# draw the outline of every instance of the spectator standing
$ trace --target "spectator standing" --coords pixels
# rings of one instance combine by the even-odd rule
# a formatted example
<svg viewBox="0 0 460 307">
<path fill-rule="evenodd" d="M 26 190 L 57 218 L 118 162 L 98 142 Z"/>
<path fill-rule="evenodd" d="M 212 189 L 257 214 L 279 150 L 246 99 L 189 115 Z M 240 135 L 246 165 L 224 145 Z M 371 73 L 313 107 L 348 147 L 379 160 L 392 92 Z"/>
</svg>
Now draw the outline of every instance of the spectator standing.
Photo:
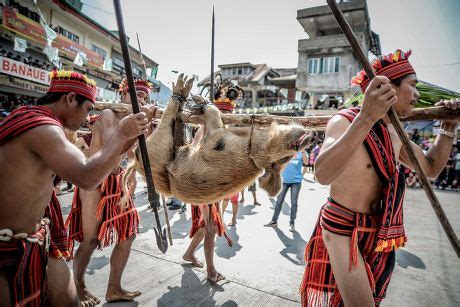
<svg viewBox="0 0 460 307">
<path fill-rule="evenodd" d="M 277 221 L 286 195 L 288 190 L 291 189 L 291 202 L 290 225 L 290 231 L 293 232 L 296 230 L 294 225 L 297 213 L 298 196 L 301 188 L 301 184 L 303 179 L 302 170 L 303 164 L 307 164 L 308 162 L 306 155 L 304 151 L 299 151 L 289 162 L 284 170 L 282 174 L 283 186 L 282 190 L 278 196 L 276 201 L 274 213 L 271 222 L 263 226 L 270 227 L 277 227 Z"/>
</svg>

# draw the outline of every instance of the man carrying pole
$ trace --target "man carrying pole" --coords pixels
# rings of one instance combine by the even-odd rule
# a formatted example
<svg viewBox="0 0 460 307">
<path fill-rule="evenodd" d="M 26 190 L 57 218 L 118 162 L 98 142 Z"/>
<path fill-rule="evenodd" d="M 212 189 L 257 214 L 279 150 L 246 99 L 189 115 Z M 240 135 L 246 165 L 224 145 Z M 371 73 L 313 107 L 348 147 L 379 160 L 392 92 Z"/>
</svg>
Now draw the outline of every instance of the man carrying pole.
<svg viewBox="0 0 460 307">
<path fill-rule="evenodd" d="M 45 279 L 48 261 L 49 219 L 44 218 L 45 208 L 49 205 L 54 187 L 53 182 L 56 175 L 87 189 L 94 189 L 102 179 L 108 175 L 115 165 L 115 158 L 133 145 L 136 136 L 147 131 L 147 120 L 144 113 L 129 116 L 120 121 L 114 129 L 109 142 L 90 158 L 86 158 L 65 136 L 64 129 L 77 130 L 83 123 L 94 105 L 96 94 L 95 82 L 80 73 L 68 71 L 53 71 L 50 75 L 51 82 L 47 93 L 37 100 L 38 106 L 26 106 L 13 111 L 0 125 L 0 181 L 1 209 L 0 222 L 0 306 L 44 306 L 47 295 L 47 288 L 59 291 L 61 305 L 70 306 L 77 304 L 77 299 L 72 294 L 73 283 L 67 278 L 70 274 L 65 264 L 53 272 L 48 271 L 48 285 Z M 52 233 L 61 226 L 51 219 Z"/>
<path fill-rule="evenodd" d="M 132 244 L 138 232 L 139 218 L 132 196 L 134 191 L 129 189 L 123 193 L 122 180 L 125 173 L 122 163 L 127 155 L 123 154 L 118 157 L 118 164 L 109 176 L 102 181 L 97 190 L 89 190 L 79 187 L 75 189 L 72 208 L 66 223 L 69 229 L 69 247 L 72 252 L 75 241 L 81 242 L 75 254 L 73 263 L 74 277 L 77 293 L 82 304 L 100 303 L 98 299 L 86 288 L 84 276 L 91 257 L 96 248 L 106 247 L 115 242 L 110 261 L 110 273 L 106 296 L 106 301 L 130 300 L 141 294 L 138 290 L 133 292 L 125 290 L 121 287 L 121 278 L 129 256 Z M 92 136 L 89 151 L 89 157 L 107 143 L 121 119 L 116 113 L 110 110 L 105 110 L 99 115 L 92 128 Z M 150 88 L 150 82 L 136 78 L 135 83 L 137 99 L 141 105 L 145 105 Z M 131 100 L 126 79 L 119 85 L 123 103 L 130 103 Z M 149 113 L 148 109 L 144 107 L 145 112 Z"/>
<path fill-rule="evenodd" d="M 351 82 L 360 86 L 365 95 L 362 108 L 345 110 L 332 117 L 327 126 L 323 146 L 315 164 L 315 175 L 320 184 L 331 184 L 330 196 L 321 210 L 318 222 L 305 251 L 306 267 L 301 287 L 302 305 L 324 305 L 371 306 L 378 305 L 385 296 L 395 262 L 395 250 L 406 242 L 402 214 L 402 207 L 404 195 L 404 178 L 399 169 L 399 162 L 414 168 L 387 114 L 392 105 L 398 115 L 406 116 L 411 112 L 419 94 L 415 87 L 417 83 L 416 74 L 408 60 L 410 52 L 397 51 L 377 60 L 371 65 L 378 76 L 371 81 L 363 70 Z M 442 170 L 448 159 L 457 125 L 457 120 L 444 120 L 432 149 L 425 153 L 414 143 L 412 147 L 423 170 L 429 177 L 435 177 Z M 459 99 L 442 102 L 447 108 L 456 109 L 460 107 Z"/>
</svg>

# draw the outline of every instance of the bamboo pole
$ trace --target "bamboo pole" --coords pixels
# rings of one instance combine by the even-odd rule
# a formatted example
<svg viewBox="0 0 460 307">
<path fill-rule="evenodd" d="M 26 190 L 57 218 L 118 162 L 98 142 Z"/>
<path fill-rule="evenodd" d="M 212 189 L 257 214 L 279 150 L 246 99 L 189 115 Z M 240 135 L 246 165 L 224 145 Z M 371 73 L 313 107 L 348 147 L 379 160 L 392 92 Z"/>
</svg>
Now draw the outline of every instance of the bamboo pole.
<svg viewBox="0 0 460 307">
<path fill-rule="evenodd" d="M 301 117 L 281 116 L 271 115 L 266 113 L 264 114 L 222 114 L 221 117 L 224 124 L 245 125 L 250 125 L 253 123 L 262 126 L 270 125 L 271 123 L 276 122 L 280 124 L 287 124 L 295 122 L 307 127 L 316 128 L 325 127 L 332 115 L 305 116 Z M 453 110 L 442 107 L 434 107 L 414 109 L 409 116 L 400 119 L 404 121 L 437 120 L 456 119 L 460 119 L 460 109 Z M 126 115 L 130 114 L 132 109 L 130 105 L 118 103 L 110 103 L 96 102 L 94 110 L 99 111 L 109 109 L 121 115 Z M 182 121 L 186 123 L 199 124 L 203 124 L 201 117 L 196 115 L 191 115 L 189 112 L 183 111 L 181 115 Z M 154 119 L 160 119 L 164 111 L 163 109 L 158 109 L 154 115 Z"/>
</svg>

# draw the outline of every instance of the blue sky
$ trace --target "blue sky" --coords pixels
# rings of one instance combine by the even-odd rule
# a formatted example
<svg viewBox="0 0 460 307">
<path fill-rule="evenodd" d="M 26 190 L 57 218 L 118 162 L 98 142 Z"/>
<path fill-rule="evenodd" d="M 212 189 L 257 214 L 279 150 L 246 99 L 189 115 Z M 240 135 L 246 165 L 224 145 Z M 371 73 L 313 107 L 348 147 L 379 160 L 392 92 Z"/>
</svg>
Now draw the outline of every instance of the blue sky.
<svg viewBox="0 0 460 307">
<path fill-rule="evenodd" d="M 307 37 L 296 18 L 297 10 L 318 5 L 325 5 L 325 1 L 315 0 L 231 0 L 174 0 L 164 1 L 142 0 L 131 1 L 123 0 L 122 4 L 125 21 L 125 27 L 133 45 L 137 46 L 134 33 L 139 32 L 143 52 L 159 63 L 158 78 L 167 84 L 176 78 L 172 70 L 198 75 L 202 79 L 210 72 L 210 44 L 212 4 L 216 10 L 216 36 L 215 59 L 216 64 L 234 63 L 238 62 L 265 63 L 275 68 L 296 67 L 298 62 L 297 41 Z M 456 30 L 460 28 L 460 0 L 367 0 L 372 29 L 379 34 L 383 52 L 387 53 L 399 48 L 403 50 L 413 49 L 411 61 L 420 79 L 460 92 L 460 36 Z M 83 11 L 110 29 L 117 28 L 111 0 L 83 0 Z"/>
</svg>

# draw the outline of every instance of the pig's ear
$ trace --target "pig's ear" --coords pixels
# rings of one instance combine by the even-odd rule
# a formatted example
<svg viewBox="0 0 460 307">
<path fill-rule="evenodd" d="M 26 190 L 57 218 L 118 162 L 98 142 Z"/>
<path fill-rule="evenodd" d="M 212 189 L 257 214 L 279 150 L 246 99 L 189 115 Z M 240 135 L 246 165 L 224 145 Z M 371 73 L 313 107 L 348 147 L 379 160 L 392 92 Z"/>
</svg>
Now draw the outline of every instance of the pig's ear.
<svg viewBox="0 0 460 307">
<path fill-rule="evenodd" d="M 286 164 L 290 159 L 292 157 L 286 157 L 270 164 L 265 169 L 264 175 L 259 178 L 259 183 L 260 187 L 267 191 L 270 197 L 274 197 L 278 194 L 280 190 L 282 185 L 281 176 L 281 172 L 284 168 Z"/>
<path fill-rule="evenodd" d="M 259 177 L 258 182 L 259 180 L 259 186 L 263 189 L 268 193 L 270 197 L 272 197 L 276 196 L 279 192 L 282 184 L 281 177 L 279 169 L 278 170 L 270 168 L 266 168 L 264 173 L 263 176 Z"/>
</svg>

